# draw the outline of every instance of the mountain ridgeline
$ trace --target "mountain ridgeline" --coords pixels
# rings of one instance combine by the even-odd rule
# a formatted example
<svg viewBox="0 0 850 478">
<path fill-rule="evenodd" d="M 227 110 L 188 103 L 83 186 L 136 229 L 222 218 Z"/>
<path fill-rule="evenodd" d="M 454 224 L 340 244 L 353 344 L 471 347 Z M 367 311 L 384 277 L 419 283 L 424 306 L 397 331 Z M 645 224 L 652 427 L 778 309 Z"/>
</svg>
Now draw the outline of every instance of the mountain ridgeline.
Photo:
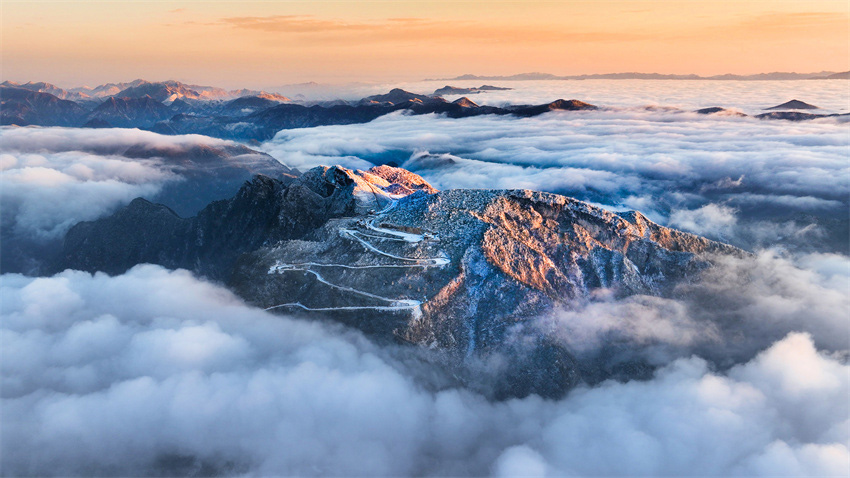
<svg viewBox="0 0 850 478">
<path fill-rule="evenodd" d="M 438 191 L 417 175 L 400 168 L 378 166 L 364 172 L 337 167 L 318 167 L 287 181 L 260 175 L 245 184 L 233 198 L 213 202 L 193 217 L 182 217 L 166 206 L 138 199 L 109 217 L 77 224 L 68 231 L 56 270 L 69 268 L 118 274 L 140 263 L 155 263 L 171 268 L 183 268 L 224 283 L 250 304 L 283 314 L 335 320 L 359 329 L 376 340 L 420 345 L 439 354 L 461 382 L 474 362 L 487 361 L 500 365 L 491 367 L 494 398 L 507 398 L 535 393 L 557 398 L 579 383 L 606 379 L 646 377 L 653 366 L 638 360 L 602 363 L 580 360 L 534 320 L 556 308 L 583 304 L 602 291 L 622 297 L 638 294 L 668 296 L 678 284 L 696 279 L 714 254 L 742 254 L 733 247 L 657 225 L 638 212 L 616 214 L 565 196 L 526 190 L 460 190 Z"/>
<path fill-rule="evenodd" d="M 115 127 L 144 129 L 163 134 L 201 134 L 217 138 L 247 141 L 262 141 L 270 139 L 280 130 L 330 125 L 365 123 L 392 112 L 403 111 L 409 114 L 440 114 L 455 118 L 485 115 L 535 116 L 553 111 L 574 111 L 595 110 L 601 108 L 575 99 L 559 99 L 546 104 L 497 106 L 480 105 L 465 96 L 450 102 L 439 95 L 477 94 L 509 88 L 488 85 L 466 88 L 448 86 L 439 89 L 429 96 L 396 89 L 384 94 L 369 96 L 357 101 L 299 102 L 278 94 L 252 90 L 226 90 L 171 81 L 154 83 L 139 80 L 132 82 L 66 90 L 44 82 L 20 84 L 7 82 L 0 84 L 0 125 L 25 125 L 103 128 Z M 810 107 L 796 100 L 770 109 L 790 110 L 757 115 L 763 119 L 781 119 L 798 121 L 836 115 L 805 113 L 792 110 Z"/>
</svg>

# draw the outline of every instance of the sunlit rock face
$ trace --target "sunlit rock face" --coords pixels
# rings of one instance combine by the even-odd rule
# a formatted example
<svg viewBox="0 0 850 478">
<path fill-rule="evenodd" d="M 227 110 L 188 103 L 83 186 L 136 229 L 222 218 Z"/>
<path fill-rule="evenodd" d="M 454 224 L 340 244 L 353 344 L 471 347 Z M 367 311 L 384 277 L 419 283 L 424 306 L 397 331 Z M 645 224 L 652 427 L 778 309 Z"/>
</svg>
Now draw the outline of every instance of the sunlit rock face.
<svg viewBox="0 0 850 478">
<path fill-rule="evenodd" d="M 693 279 L 707 264 L 704 253 L 737 254 L 738 249 L 657 225 L 636 212 L 618 215 L 568 197 L 525 190 L 452 190 L 439 192 L 418 176 L 399 168 L 381 166 L 362 172 L 339 167 L 316 167 L 288 184 L 262 176 L 245 185 L 233 199 L 213 203 L 193 218 L 181 218 L 162 206 L 138 200 L 110 218 L 76 225 L 66 237 L 63 267 L 120 272 L 142 262 L 185 268 L 224 282 L 250 303 L 282 313 L 330 318 L 358 328 L 379 340 L 397 340 L 444 351 L 458 362 L 510 355 L 495 393 L 499 396 L 523 396 L 533 392 L 555 397 L 583 379 L 574 358 L 531 321 L 551 309 L 584 302 L 594 294 L 666 296 L 675 285 Z"/>
</svg>

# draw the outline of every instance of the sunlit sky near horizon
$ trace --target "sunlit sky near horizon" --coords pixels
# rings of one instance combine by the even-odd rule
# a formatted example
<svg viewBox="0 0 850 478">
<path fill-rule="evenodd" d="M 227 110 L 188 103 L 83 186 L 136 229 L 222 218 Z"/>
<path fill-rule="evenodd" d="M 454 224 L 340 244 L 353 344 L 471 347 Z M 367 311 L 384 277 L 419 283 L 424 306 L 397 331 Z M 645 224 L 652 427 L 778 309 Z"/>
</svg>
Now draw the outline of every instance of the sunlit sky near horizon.
<svg viewBox="0 0 850 478">
<path fill-rule="evenodd" d="M 850 67 L 850 1 L 592 1 L 534 2 L 451 1 L 391 2 L 319 1 L 253 2 L 23 1 L 2 1 L 2 79 L 17 81 L 50 81 L 66 87 L 142 78 L 154 80 L 171 79 L 230 87 L 271 87 L 295 82 L 408 81 L 465 74 L 504 75 L 533 71 L 564 75 L 631 71 L 707 75 L 731 73 L 847 71 Z"/>
</svg>

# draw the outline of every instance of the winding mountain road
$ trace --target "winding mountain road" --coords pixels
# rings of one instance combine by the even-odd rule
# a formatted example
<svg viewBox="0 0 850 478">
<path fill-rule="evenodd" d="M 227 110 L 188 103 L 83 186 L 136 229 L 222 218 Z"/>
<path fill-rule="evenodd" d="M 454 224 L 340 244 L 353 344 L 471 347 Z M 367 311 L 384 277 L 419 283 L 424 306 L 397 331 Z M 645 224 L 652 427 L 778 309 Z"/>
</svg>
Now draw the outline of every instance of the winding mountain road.
<svg viewBox="0 0 850 478">
<path fill-rule="evenodd" d="M 302 271 L 313 276 L 320 282 L 332 288 L 353 294 L 389 303 L 385 306 L 350 306 L 328 307 L 309 307 L 299 302 L 293 302 L 275 305 L 264 309 L 269 310 L 287 307 L 295 307 L 310 311 L 361 310 L 382 310 L 387 311 L 410 310 L 414 317 L 421 316 L 421 301 L 410 299 L 399 299 L 381 296 L 373 293 L 333 283 L 329 281 L 312 268 L 340 268 L 351 269 L 433 267 L 441 267 L 450 263 L 450 259 L 444 255 L 437 257 L 419 258 L 405 257 L 389 253 L 377 247 L 367 239 L 398 241 L 414 244 L 427 240 L 439 240 L 436 236 L 429 234 L 416 234 L 375 226 L 376 218 L 371 221 L 361 223 L 364 228 L 378 234 L 373 234 L 349 228 L 340 228 L 339 232 L 341 236 L 357 242 L 368 251 L 380 256 L 403 262 L 403 264 L 384 264 L 362 265 L 311 262 L 293 263 L 277 263 L 269 269 L 268 274 L 278 274 L 293 271 Z M 388 207 L 377 213 L 378 217 L 395 206 L 394 200 Z"/>
</svg>

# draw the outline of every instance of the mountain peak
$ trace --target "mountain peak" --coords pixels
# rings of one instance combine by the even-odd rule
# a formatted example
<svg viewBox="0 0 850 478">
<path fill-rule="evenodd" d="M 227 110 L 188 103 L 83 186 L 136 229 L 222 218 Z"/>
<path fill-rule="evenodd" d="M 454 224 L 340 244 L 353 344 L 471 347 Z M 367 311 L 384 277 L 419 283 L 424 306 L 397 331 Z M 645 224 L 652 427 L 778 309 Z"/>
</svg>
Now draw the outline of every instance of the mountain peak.
<svg viewBox="0 0 850 478">
<path fill-rule="evenodd" d="M 765 108 L 765 110 L 770 110 L 793 109 L 820 109 L 819 107 L 804 102 L 796 99 L 794 99 L 787 102 L 773 107 Z"/>
<path fill-rule="evenodd" d="M 567 100 L 561 99 L 552 102 L 547 105 L 551 110 L 564 110 L 568 111 L 579 110 L 593 110 L 598 108 L 594 105 L 592 105 L 575 99 Z"/>
<path fill-rule="evenodd" d="M 452 104 L 454 104 L 467 108 L 474 108 L 480 106 L 468 98 L 464 96 L 452 102 Z"/>
<path fill-rule="evenodd" d="M 360 102 L 364 104 L 375 103 L 387 103 L 391 105 L 397 105 L 407 103 L 417 102 L 425 104 L 436 103 L 442 103 L 446 101 L 441 98 L 436 98 L 425 95 L 416 94 L 399 88 L 393 88 L 389 93 L 381 95 L 374 95 L 365 98 Z"/>
</svg>

